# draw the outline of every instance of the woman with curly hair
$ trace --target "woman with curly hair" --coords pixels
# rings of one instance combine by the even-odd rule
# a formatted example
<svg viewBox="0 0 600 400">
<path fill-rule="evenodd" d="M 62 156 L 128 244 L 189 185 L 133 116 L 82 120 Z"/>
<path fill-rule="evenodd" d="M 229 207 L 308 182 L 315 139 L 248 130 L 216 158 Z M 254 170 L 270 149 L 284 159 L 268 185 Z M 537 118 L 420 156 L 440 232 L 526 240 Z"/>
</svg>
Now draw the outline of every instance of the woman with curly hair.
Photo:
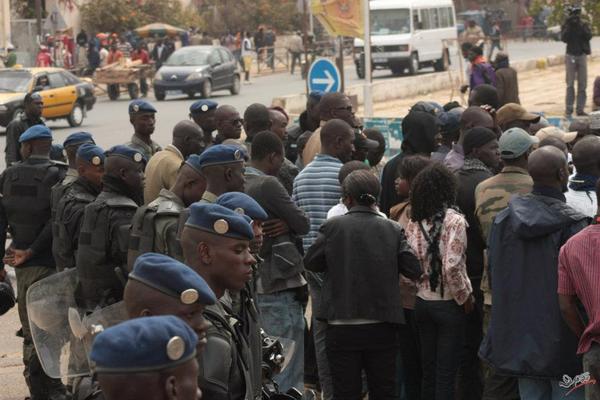
<svg viewBox="0 0 600 400">
<path fill-rule="evenodd" d="M 455 209 L 457 190 L 456 178 L 447 168 L 437 163 L 426 168 L 417 175 L 412 184 L 410 194 L 411 212 L 410 221 L 406 228 L 407 240 L 420 262 L 424 273 L 418 285 L 415 315 L 420 339 L 423 376 L 422 383 L 422 399 L 440 400 L 453 399 L 455 382 L 463 347 L 466 316 L 473 308 L 472 287 L 466 271 L 467 224 L 465 217 Z"/>
</svg>

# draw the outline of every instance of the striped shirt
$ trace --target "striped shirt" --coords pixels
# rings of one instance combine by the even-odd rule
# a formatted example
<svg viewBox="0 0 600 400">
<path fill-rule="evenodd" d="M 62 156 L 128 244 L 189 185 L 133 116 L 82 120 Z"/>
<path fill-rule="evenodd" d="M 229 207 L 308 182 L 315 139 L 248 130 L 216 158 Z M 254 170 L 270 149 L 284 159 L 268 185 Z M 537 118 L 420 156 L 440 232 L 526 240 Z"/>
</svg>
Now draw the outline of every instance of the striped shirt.
<svg viewBox="0 0 600 400">
<path fill-rule="evenodd" d="M 343 164 L 338 158 L 323 154 L 317 154 L 312 162 L 305 167 L 294 180 L 292 199 L 310 218 L 310 229 L 308 234 L 303 237 L 303 246 L 305 251 L 312 245 L 316 238 L 320 227 L 326 220 L 328 211 L 339 202 L 341 195 L 341 188 L 338 179 L 338 174 Z"/>
<path fill-rule="evenodd" d="M 569 239 L 561 249 L 559 257 L 558 284 L 558 293 L 564 295 L 576 295 L 582 303 L 589 318 L 589 322 L 580 339 L 577 354 L 586 353 L 590 348 L 592 342 L 600 343 L 600 262 L 600 225 L 591 225 Z"/>
</svg>

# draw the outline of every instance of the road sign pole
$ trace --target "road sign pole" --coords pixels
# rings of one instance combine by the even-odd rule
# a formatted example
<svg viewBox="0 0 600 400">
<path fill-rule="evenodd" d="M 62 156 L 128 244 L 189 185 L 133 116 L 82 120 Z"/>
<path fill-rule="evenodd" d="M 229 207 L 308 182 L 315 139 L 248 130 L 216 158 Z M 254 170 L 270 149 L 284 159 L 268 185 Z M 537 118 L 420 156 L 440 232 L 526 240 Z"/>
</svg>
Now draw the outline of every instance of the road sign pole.
<svg viewBox="0 0 600 400">
<path fill-rule="evenodd" d="M 372 117 L 373 113 L 372 93 L 371 89 L 372 83 L 371 51 L 370 30 L 370 19 L 369 0 L 362 0 L 364 23 L 364 35 L 365 71 L 364 100 L 363 105 L 365 118 Z"/>
</svg>

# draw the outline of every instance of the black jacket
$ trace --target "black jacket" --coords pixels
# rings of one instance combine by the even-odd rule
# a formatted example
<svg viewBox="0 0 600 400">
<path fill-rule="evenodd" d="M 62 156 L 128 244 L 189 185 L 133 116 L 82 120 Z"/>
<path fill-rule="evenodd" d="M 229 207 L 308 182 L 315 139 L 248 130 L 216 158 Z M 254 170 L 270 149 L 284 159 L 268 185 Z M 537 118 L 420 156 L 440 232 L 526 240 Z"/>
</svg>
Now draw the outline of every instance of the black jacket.
<svg viewBox="0 0 600 400">
<path fill-rule="evenodd" d="M 466 256 L 467 271 L 473 285 L 473 290 L 476 295 L 479 293 L 480 283 L 483 271 L 485 243 L 478 220 L 475 214 L 475 190 L 478 184 L 492 176 L 491 172 L 480 170 L 467 169 L 464 167 L 456 172 L 458 183 L 457 204 L 462 212 L 465 216 L 468 223 L 467 234 L 467 238 L 468 242 Z"/>
<path fill-rule="evenodd" d="M 561 40 L 566 43 L 567 43 L 566 54 L 574 56 L 587 55 L 591 54 L 590 41 L 592 37 L 590 26 L 585 22 L 580 19 L 573 19 L 569 18 L 563 25 L 561 28 Z"/>
<path fill-rule="evenodd" d="M 398 280 L 398 273 L 416 281 L 421 275 L 422 270 L 419 262 L 407 243 L 404 232 L 398 223 L 384 218 L 377 212 L 367 207 L 355 206 L 345 215 L 330 219 L 321 226 L 318 237 L 305 256 L 305 269 L 317 272 L 325 272 L 321 298 L 321 306 L 315 317 L 324 320 L 365 319 L 398 324 L 405 322 Z"/>
<path fill-rule="evenodd" d="M 587 225 L 589 219 L 567 205 L 561 193 L 551 189 L 534 187 L 533 193 L 513 198 L 508 207 L 497 215 L 490 232 L 488 252 L 493 304 L 490 326 L 479 351 L 480 357 L 493 365 L 499 372 L 510 375 L 542 378 L 559 379 L 565 374 L 573 377 L 581 372 L 581 360 L 576 355 L 578 340 L 563 321 L 558 302 L 557 288 L 558 284 L 558 257 L 560 248 L 568 239 Z"/>
</svg>

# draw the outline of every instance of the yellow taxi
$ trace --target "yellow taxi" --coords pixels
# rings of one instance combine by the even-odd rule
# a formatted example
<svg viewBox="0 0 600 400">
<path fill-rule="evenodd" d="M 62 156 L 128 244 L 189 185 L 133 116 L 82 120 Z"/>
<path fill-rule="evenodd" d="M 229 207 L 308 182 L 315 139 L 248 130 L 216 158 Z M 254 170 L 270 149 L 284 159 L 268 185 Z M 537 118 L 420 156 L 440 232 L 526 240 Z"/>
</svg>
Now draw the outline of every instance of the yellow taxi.
<svg viewBox="0 0 600 400">
<path fill-rule="evenodd" d="M 6 126 L 14 119 L 20 117 L 23 112 L 23 103 L 25 95 L 32 92 L 37 92 L 42 96 L 44 105 L 42 115 L 46 120 L 67 119 L 69 125 L 74 127 L 81 125 L 87 111 L 92 109 L 96 101 L 93 85 L 77 77 L 71 73 L 61 68 L 5 68 L 0 70 L 0 126 Z"/>
</svg>

